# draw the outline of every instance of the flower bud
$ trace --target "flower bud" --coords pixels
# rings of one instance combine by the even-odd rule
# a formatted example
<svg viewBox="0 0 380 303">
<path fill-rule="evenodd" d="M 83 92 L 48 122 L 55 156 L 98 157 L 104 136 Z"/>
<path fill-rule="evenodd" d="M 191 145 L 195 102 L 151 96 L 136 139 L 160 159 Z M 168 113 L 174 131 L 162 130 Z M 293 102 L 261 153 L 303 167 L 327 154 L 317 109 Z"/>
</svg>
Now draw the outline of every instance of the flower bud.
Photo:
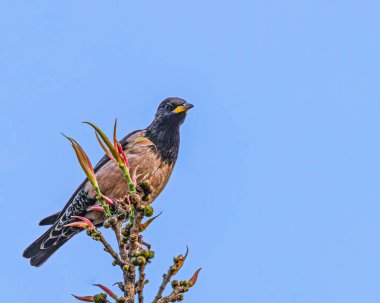
<svg viewBox="0 0 380 303">
<path fill-rule="evenodd" d="M 186 286 L 187 282 L 188 281 L 180 281 L 180 286 Z"/>
<path fill-rule="evenodd" d="M 110 220 L 105 220 L 103 223 L 103 227 L 106 228 L 106 229 L 111 227 L 111 225 L 109 221 Z"/>
<path fill-rule="evenodd" d="M 147 205 L 144 210 L 144 212 L 145 216 L 150 217 L 153 215 L 154 211 L 152 207 L 153 206 Z"/>
<path fill-rule="evenodd" d="M 137 258 L 138 257 L 134 257 L 134 259 L 133 257 L 131 261 L 133 265 L 138 265 Z"/>
<path fill-rule="evenodd" d="M 141 201 L 141 197 L 137 194 L 133 194 L 131 197 L 131 199 L 132 203 L 139 204 Z"/>
<path fill-rule="evenodd" d="M 183 301 L 184 299 L 184 295 L 182 294 L 178 294 L 177 299 L 177 301 Z"/>
<path fill-rule="evenodd" d="M 130 267 L 129 268 L 129 264 L 128 266 L 127 264 L 123 266 L 123 271 L 128 271 Z"/>
<path fill-rule="evenodd" d="M 93 299 L 94 302 L 97 303 L 105 303 L 107 298 L 107 295 L 103 293 L 100 294 L 96 295 L 95 295 Z"/>
<path fill-rule="evenodd" d="M 141 250 L 140 252 L 139 250 L 139 255 L 145 257 L 145 258 L 149 258 L 149 251 L 145 250 Z"/>
<path fill-rule="evenodd" d="M 137 265 L 145 265 L 146 264 L 146 260 L 145 257 L 141 256 L 137 257 Z"/>
</svg>

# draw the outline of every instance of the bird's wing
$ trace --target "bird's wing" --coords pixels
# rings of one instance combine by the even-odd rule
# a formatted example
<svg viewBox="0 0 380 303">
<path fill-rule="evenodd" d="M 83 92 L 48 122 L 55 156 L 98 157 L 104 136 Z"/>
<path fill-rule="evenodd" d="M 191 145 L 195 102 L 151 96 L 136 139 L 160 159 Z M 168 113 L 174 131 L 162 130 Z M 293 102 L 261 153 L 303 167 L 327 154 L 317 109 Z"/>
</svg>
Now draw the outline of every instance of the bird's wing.
<svg viewBox="0 0 380 303">
<path fill-rule="evenodd" d="M 24 251 L 23 256 L 31 259 L 30 262 L 33 266 L 40 266 L 61 246 L 73 236 L 82 230 L 82 229 L 75 227 L 70 227 L 65 225 L 76 220 L 71 216 L 84 216 L 88 207 L 96 203 L 96 198 L 88 196 L 88 192 L 86 190 L 86 184 L 88 181 L 86 178 L 73 194 L 61 212 L 57 213 L 46 218 L 41 221 L 44 225 L 52 224 L 52 226 L 39 238 L 35 241 Z M 97 171 L 110 160 L 105 155 L 98 163 L 95 168 L 95 171 Z M 123 138 L 120 142 L 123 147 L 127 146 L 129 142 L 128 138 L 140 131 L 135 131 Z"/>
<path fill-rule="evenodd" d="M 59 212 L 49 216 L 41 220 L 40 225 L 49 225 L 53 224 L 61 218 L 63 213 L 67 210 L 71 203 L 80 202 L 75 199 L 78 195 L 81 190 L 83 190 L 85 186 L 88 181 L 87 177 L 80 185 L 72 195 L 62 210 Z M 108 156 L 104 155 L 96 165 L 94 169 L 95 173 L 105 164 L 110 160 Z M 137 130 L 130 133 L 120 140 L 120 144 L 121 144 L 123 148 L 129 143 L 128 140 L 130 137 L 138 132 L 143 131 L 141 130 Z M 81 199 L 78 199 L 83 202 L 85 202 Z M 83 209 L 85 210 L 87 207 Z"/>
</svg>

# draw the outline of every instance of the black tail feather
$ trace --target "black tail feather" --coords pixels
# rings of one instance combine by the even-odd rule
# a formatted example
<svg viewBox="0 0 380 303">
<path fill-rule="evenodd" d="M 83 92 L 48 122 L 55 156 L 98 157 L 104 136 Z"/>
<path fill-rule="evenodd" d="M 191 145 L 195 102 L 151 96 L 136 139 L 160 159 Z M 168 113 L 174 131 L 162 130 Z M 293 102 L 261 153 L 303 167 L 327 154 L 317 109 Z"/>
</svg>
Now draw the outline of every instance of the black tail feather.
<svg viewBox="0 0 380 303">
<path fill-rule="evenodd" d="M 56 225 L 53 225 L 39 238 L 35 241 L 28 247 L 27 247 L 23 253 L 23 257 L 30 259 L 30 264 L 37 267 L 41 266 L 54 252 L 69 240 L 72 236 L 81 231 L 81 229 L 79 228 L 64 227 L 58 230 Z"/>
<path fill-rule="evenodd" d="M 55 223 L 58 218 L 60 214 L 60 212 L 58 212 L 56 213 L 51 215 L 41 220 L 39 223 L 40 226 L 49 225 L 51 225 Z"/>
<path fill-rule="evenodd" d="M 27 258 L 31 258 L 37 254 L 41 249 L 40 247 L 41 247 L 42 242 L 50 237 L 50 233 L 52 229 L 52 227 L 48 230 L 41 236 L 30 245 L 27 247 L 23 253 L 23 257 Z"/>
<path fill-rule="evenodd" d="M 30 260 L 30 264 L 33 266 L 38 267 L 42 265 L 48 258 L 68 240 L 68 238 L 65 238 L 65 240 L 60 242 L 56 245 L 50 247 L 46 249 L 40 250 L 38 251 L 36 255 L 33 256 Z"/>
</svg>

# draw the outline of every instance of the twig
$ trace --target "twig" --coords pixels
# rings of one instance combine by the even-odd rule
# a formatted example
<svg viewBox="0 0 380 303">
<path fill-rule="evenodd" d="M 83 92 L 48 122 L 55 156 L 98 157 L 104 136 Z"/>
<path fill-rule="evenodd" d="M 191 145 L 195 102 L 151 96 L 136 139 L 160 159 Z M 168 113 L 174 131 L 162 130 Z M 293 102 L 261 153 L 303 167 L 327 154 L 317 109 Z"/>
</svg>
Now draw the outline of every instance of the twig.
<svg viewBox="0 0 380 303">
<path fill-rule="evenodd" d="M 157 303 L 165 303 L 178 301 L 182 301 L 183 299 L 183 293 L 187 291 L 184 286 L 176 286 L 171 293 L 171 294 L 158 300 Z"/>
<path fill-rule="evenodd" d="M 143 303 L 144 300 L 143 291 L 145 283 L 145 264 L 144 264 L 139 267 L 139 276 L 138 289 L 137 291 L 138 295 L 139 303 Z"/>
<path fill-rule="evenodd" d="M 174 276 L 174 272 L 170 269 L 169 270 L 166 274 L 163 275 L 163 281 L 155 298 L 152 303 L 157 303 L 162 297 L 162 295 L 167 285 L 170 281 L 173 276 Z"/>
<path fill-rule="evenodd" d="M 122 267 L 126 264 L 121 260 L 119 256 L 111 246 L 100 232 L 99 233 L 99 241 L 103 244 L 104 248 L 104 250 L 110 254 L 114 259 L 117 264 L 118 265 Z"/>
<path fill-rule="evenodd" d="M 136 283 L 135 284 L 135 293 L 138 293 L 139 289 L 140 289 L 139 282 L 138 282 Z M 150 280 L 144 280 L 143 284 L 145 285 L 143 287 L 150 282 L 148 281 Z"/>
<path fill-rule="evenodd" d="M 135 266 L 131 263 L 133 254 L 136 250 L 136 243 L 135 243 L 138 239 L 139 231 L 141 222 L 144 216 L 144 212 L 136 210 L 134 221 L 130 231 L 128 242 L 129 252 L 129 266 L 128 270 L 124 273 L 125 295 L 127 299 L 127 303 L 134 303 L 135 289 L 136 270 Z"/>
</svg>

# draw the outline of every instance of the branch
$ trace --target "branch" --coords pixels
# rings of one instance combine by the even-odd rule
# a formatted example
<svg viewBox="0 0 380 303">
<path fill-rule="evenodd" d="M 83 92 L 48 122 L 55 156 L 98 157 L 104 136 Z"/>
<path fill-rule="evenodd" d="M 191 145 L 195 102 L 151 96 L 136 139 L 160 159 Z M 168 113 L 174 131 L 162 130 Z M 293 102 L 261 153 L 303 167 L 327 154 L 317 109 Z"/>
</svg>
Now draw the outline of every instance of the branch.
<svg viewBox="0 0 380 303">
<path fill-rule="evenodd" d="M 144 264 L 139 267 L 139 276 L 138 287 L 137 291 L 138 295 L 139 303 L 143 303 L 144 301 L 143 291 L 145 283 L 145 264 Z"/>
<path fill-rule="evenodd" d="M 121 267 L 123 267 L 125 264 L 123 260 L 121 260 L 119 256 L 116 252 L 111 246 L 100 232 L 99 233 L 99 241 L 103 244 L 104 248 L 104 250 L 110 254 L 114 259 L 115 263 Z"/>
<path fill-rule="evenodd" d="M 136 209 L 136 212 L 132 227 L 131 226 L 130 233 L 128 238 L 129 260 L 129 266 L 128 270 L 124 273 L 125 291 L 125 295 L 127 299 L 127 303 L 134 303 L 135 290 L 136 268 L 134 264 L 132 264 L 132 257 L 135 253 L 136 249 L 136 242 L 139 237 L 139 231 L 142 219 L 143 219 L 144 213 Z"/>
<path fill-rule="evenodd" d="M 162 295 L 164 291 L 165 290 L 167 285 L 170 281 L 172 277 L 173 276 L 174 276 L 173 272 L 169 269 L 168 273 L 164 274 L 163 277 L 163 281 L 155 298 L 152 303 L 157 303 L 162 297 Z"/>
<path fill-rule="evenodd" d="M 182 286 L 175 286 L 171 294 L 159 300 L 158 299 L 158 303 L 165 303 L 178 301 L 182 301 L 184 298 L 183 292 L 184 294 L 187 290 L 186 287 Z"/>
<path fill-rule="evenodd" d="M 169 269 L 167 273 L 163 275 L 163 281 L 155 298 L 152 303 L 157 303 L 162 297 L 162 295 L 167 285 L 170 281 L 173 276 L 180 270 L 184 263 L 187 257 L 189 251 L 188 246 L 186 252 L 185 256 L 180 255 L 174 258 L 174 263 Z"/>
</svg>

